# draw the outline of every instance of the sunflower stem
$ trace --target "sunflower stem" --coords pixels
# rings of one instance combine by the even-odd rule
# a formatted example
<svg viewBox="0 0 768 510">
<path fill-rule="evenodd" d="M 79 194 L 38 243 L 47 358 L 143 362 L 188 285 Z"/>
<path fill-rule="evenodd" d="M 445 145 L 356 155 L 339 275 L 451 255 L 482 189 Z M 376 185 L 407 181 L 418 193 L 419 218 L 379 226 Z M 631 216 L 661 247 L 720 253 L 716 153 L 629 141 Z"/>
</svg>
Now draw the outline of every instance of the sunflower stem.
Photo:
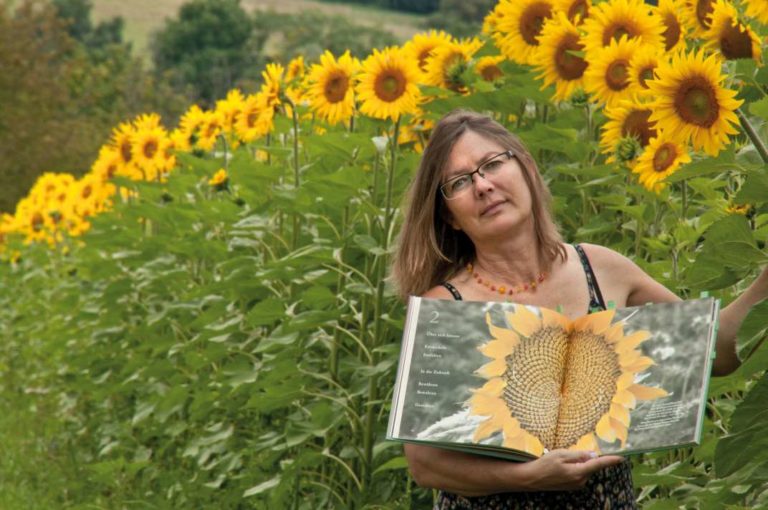
<svg viewBox="0 0 768 510">
<path fill-rule="evenodd" d="M 294 187 L 298 194 L 300 182 L 299 149 L 299 143 L 298 139 L 299 135 L 298 117 L 297 113 L 296 106 L 293 102 L 289 101 L 291 107 L 293 124 L 293 153 L 294 175 Z M 293 250 L 297 249 L 300 219 L 298 211 L 293 214 L 293 221 L 292 242 L 291 246 Z"/>
<path fill-rule="evenodd" d="M 687 180 L 683 179 L 681 182 L 682 188 L 682 204 L 681 219 L 685 221 L 687 214 L 687 201 L 688 203 L 687 196 Z"/>
<path fill-rule="evenodd" d="M 369 379 L 365 425 L 363 444 L 364 461 L 361 493 L 365 494 L 370 483 L 373 465 L 374 426 L 376 422 L 376 408 L 373 404 L 378 398 L 378 377 L 374 375 Z M 387 180 L 387 185 L 384 212 L 384 224 L 382 240 L 382 246 L 384 253 L 388 252 L 390 227 L 393 219 L 392 200 L 394 176 L 397 162 L 398 144 L 400 117 L 394 123 L 393 135 L 390 141 L 390 156 Z M 381 258 L 377 268 L 377 292 L 374 304 L 374 334 L 371 340 L 371 349 L 380 343 L 385 327 L 382 317 L 382 312 L 384 297 L 384 284 L 386 265 Z M 375 365 L 378 357 L 374 356 L 370 364 Z"/>
<path fill-rule="evenodd" d="M 741 109 L 737 109 L 736 112 L 744 132 L 750 139 L 764 162 L 768 165 L 768 149 L 765 144 L 760 138 L 756 131 L 748 119 L 743 113 Z"/>
</svg>

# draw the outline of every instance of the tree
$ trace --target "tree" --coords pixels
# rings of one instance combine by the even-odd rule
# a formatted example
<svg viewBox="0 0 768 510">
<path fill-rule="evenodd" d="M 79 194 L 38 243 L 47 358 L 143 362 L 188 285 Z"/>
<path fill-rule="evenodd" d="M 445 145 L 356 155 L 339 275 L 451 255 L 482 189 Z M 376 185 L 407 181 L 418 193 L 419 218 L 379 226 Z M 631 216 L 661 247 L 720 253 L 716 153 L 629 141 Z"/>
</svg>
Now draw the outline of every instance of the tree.
<svg viewBox="0 0 768 510">
<path fill-rule="evenodd" d="M 240 78 L 248 61 L 246 46 L 252 27 L 250 18 L 240 5 L 238 0 L 193 0 L 181 7 L 178 18 L 167 21 L 164 28 L 156 34 L 152 46 L 155 67 L 160 72 L 169 72 L 176 85 L 192 87 L 196 91 L 197 99 L 209 104 L 225 94 Z"/>
<path fill-rule="evenodd" d="M 139 61 L 131 57 L 129 46 L 117 44 L 105 45 L 99 49 L 97 57 L 70 35 L 73 23 L 60 17 L 60 12 L 50 4 L 37 0 L 25 0 L 14 10 L 7 4 L 0 8 L 0 139 L 0 212 L 12 212 L 19 199 L 25 195 L 38 176 L 44 172 L 66 172 L 79 175 L 89 170 L 101 145 L 108 141 L 113 127 L 127 118 L 146 111 L 156 111 L 171 121 L 186 107 L 186 100 L 143 70 Z M 79 34 L 87 33 L 89 23 L 81 19 L 77 24 Z"/>
</svg>

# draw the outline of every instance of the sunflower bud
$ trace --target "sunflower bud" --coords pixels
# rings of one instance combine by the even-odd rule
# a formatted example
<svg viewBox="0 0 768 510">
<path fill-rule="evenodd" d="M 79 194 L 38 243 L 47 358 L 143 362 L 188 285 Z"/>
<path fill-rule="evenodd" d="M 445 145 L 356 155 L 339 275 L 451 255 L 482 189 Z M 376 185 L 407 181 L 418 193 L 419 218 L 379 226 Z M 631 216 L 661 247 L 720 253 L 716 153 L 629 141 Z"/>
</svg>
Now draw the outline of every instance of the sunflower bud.
<svg viewBox="0 0 768 510">
<path fill-rule="evenodd" d="M 589 101 L 589 95 L 582 89 L 577 89 L 571 97 L 571 102 L 574 106 L 578 107 L 582 107 L 587 105 Z"/>
<path fill-rule="evenodd" d="M 616 145 L 615 150 L 616 157 L 619 162 L 624 163 L 632 161 L 642 152 L 643 148 L 642 146 L 636 137 L 622 137 Z"/>
</svg>

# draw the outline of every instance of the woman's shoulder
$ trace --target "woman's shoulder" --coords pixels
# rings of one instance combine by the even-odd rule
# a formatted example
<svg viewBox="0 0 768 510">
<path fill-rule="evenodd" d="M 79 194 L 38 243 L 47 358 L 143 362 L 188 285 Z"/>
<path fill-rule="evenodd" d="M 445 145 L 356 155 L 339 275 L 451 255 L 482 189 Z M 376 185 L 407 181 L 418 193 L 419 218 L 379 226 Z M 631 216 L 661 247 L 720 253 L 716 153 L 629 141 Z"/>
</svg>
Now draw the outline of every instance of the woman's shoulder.
<svg viewBox="0 0 768 510">
<path fill-rule="evenodd" d="M 610 248 L 600 245 L 588 243 L 578 243 L 582 248 L 587 256 L 591 265 L 595 268 L 622 270 L 635 267 L 635 264 L 627 257 Z"/>
<path fill-rule="evenodd" d="M 420 297 L 435 299 L 440 299 L 453 300 L 454 298 L 449 290 L 443 284 L 433 287 L 420 296 Z"/>
</svg>

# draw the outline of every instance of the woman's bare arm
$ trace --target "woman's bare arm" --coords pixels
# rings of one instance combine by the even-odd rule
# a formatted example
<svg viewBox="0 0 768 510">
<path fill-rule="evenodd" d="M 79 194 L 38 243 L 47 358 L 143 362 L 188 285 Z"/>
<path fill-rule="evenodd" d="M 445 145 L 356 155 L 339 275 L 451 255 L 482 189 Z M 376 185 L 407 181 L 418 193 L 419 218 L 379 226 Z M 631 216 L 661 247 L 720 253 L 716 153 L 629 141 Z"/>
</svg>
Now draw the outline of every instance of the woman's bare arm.
<svg viewBox="0 0 768 510">
<path fill-rule="evenodd" d="M 404 448 L 411 473 L 417 484 L 423 487 L 440 489 L 465 496 L 478 496 L 504 492 L 560 490 L 569 490 L 578 489 L 584 486 L 592 473 L 623 461 L 623 457 L 615 456 L 596 457 L 588 452 L 576 452 L 564 450 L 555 450 L 534 461 L 519 463 L 420 445 L 406 444 Z"/>
</svg>

